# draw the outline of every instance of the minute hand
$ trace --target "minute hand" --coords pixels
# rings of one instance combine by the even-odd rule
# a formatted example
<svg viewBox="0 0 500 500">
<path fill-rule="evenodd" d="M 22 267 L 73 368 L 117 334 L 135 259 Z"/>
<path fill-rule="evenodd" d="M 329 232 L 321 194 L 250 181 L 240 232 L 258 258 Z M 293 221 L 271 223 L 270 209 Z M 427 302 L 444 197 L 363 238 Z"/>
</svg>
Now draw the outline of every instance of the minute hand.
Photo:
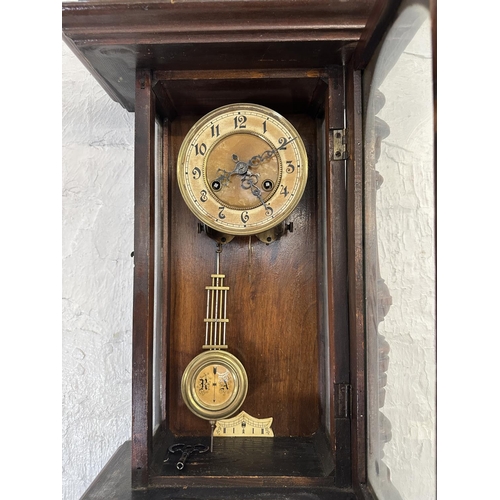
<svg viewBox="0 0 500 500">
<path fill-rule="evenodd" d="M 242 180 L 248 177 L 248 169 L 252 166 L 251 162 L 254 158 L 259 162 L 265 161 L 261 159 L 259 160 L 256 159 L 259 157 L 254 157 L 249 162 L 241 161 L 237 154 L 233 154 L 232 159 L 235 163 L 234 169 L 229 172 L 224 169 L 218 169 L 217 172 L 221 174 L 215 179 L 216 182 L 220 182 L 223 186 L 227 186 L 232 175 L 240 175 L 242 178 Z M 275 153 L 271 151 L 263 153 L 270 153 L 270 158 Z"/>
<path fill-rule="evenodd" d="M 264 162 L 269 160 L 276 155 L 278 151 L 285 149 L 287 145 L 294 141 L 297 137 L 288 140 L 284 138 L 279 139 L 279 147 L 265 151 L 260 155 L 253 156 L 248 162 L 240 161 L 238 155 L 233 154 L 231 159 L 235 162 L 235 166 L 233 170 L 229 172 L 223 169 L 218 169 L 217 173 L 219 173 L 218 177 L 215 180 L 215 182 L 220 182 L 223 186 L 227 186 L 232 175 L 240 175 L 242 179 L 242 185 L 246 190 L 250 188 L 255 184 L 251 182 L 245 186 L 243 186 L 243 183 L 248 180 L 249 175 L 248 168 L 257 167 Z M 252 193 L 260 199 L 260 189 L 258 194 L 254 193 L 252 188 Z M 261 201 L 265 207 L 264 202 Z"/>
<path fill-rule="evenodd" d="M 271 150 L 267 150 L 260 155 L 253 156 L 247 163 L 247 167 L 258 167 L 262 163 L 269 160 L 276 155 L 278 151 L 286 149 L 286 146 L 295 140 L 297 137 L 288 140 L 284 137 L 279 140 L 280 146 Z"/>
</svg>

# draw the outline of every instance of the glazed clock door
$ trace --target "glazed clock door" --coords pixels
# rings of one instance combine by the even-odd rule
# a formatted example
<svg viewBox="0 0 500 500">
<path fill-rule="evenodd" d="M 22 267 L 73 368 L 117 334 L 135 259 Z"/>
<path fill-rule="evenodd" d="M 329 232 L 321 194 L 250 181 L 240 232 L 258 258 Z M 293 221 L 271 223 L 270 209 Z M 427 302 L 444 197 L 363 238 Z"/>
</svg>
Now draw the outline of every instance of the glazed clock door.
<svg viewBox="0 0 500 500">
<path fill-rule="evenodd" d="M 364 194 L 364 253 L 365 285 L 367 401 L 367 480 L 379 500 L 404 500 L 434 499 L 436 494 L 436 352 L 435 186 L 434 57 L 432 28 L 434 15 L 427 2 L 404 1 L 401 5 L 363 72 Z"/>
</svg>

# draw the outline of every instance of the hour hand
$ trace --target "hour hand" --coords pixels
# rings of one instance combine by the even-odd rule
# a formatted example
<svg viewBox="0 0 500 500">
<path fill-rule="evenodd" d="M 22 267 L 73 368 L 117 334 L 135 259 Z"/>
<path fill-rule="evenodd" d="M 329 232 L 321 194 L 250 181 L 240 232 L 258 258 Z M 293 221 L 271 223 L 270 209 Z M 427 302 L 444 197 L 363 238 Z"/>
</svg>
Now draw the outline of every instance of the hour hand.
<svg viewBox="0 0 500 500">
<path fill-rule="evenodd" d="M 235 166 L 233 170 L 229 172 L 223 169 L 218 169 L 216 173 L 222 172 L 215 180 L 214 182 L 219 182 L 223 186 L 228 186 L 231 176 L 238 174 L 239 175 L 246 175 L 250 164 L 239 160 L 238 156 L 233 153 L 232 158 L 235 163 Z"/>
<path fill-rule="evenodd" d="M 220 173 L 212 183 L 212 187 L 217 190 L 224 186 L 224 187 L 228 185 L 230 181 L 231 176 L 237 173 L 233 171 L 229 172 L 223 169 L 218 169 L 217 171 L 218 175 Z"/>
</svg>

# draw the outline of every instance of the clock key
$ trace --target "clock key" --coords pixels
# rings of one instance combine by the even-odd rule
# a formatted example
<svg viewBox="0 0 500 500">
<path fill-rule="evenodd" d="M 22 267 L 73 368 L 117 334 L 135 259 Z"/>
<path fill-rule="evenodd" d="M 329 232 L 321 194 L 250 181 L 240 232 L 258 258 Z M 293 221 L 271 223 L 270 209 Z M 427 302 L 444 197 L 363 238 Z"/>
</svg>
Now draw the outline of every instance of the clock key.
<svg viewBox="0 0 500 500">
<path fill-rule="evenodd" d="M 181 456 L 176 465 L 177 470 L 183 470 L 186 462 L 190 455 L 194 453 L 203 453 L 208 451 L 209 447 L 201 444 L 193 445 L 187 445 L 182 443 L 178 443 L 169 447 L 169 452 L 173 453 L 182 452 Z"/>
</svg>

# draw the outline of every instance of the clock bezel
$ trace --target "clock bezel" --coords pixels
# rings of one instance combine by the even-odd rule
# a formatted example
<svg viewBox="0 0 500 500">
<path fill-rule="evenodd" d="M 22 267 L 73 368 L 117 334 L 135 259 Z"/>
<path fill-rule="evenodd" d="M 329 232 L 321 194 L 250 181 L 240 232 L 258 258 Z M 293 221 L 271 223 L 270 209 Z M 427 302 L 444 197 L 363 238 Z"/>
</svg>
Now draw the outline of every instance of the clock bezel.
<svg viewBox="0 0 500 500">
<path fill-rule="evenodd" d="M 242 405 L 245 400 L 248 390 L 248 377 L 245 368 L 238 358 L 226 351 L 220 350 L 209 350 L 201 353 L 191 360 L 184 371 L 181 381 L 181 395 L 186 405 L 194 414 L 203 419 L 213 421 L 229 417 L 235 414 Z M 233 376 L 234 384 L 233 396 L 227 404 L 221 404 L 214 408 L 210 408 L 204 405 L 195 394 L 195 377 L 203 367 L 214 363 L 218 363 L 227 367 Z"/>
<path fill-rule="evenodd" d="M 261 233 L 279 225 L 294 211 L 301 199 L 307 184 L 309 167 L 307 152 L 303 141 L 298 131 L 284 116 L 269 107 L 258 104 L 240 102 L 218 107 L 201 117 L 191 128 L 184 138 L 179 151 L 177 163 L 177 178 L 180 191 L 185 202 L 193 214 L 202 222 L 213 229 L 229 235 L 253 235 Z M 279 210 L 276 214 L 266 215 L 266 206 L 259 205 L 251 207 L 239 208 L 224 207 L 232 213 L 245 212 L 257 216 L 258 220 L 250 225 L 242 220 L 241 225 L 234 222 L 230 225 L 201 208 L 200 204 L 190 195 L 191 187 L 185 174 L 186 157 L 189 149 L 193 147 L 192 141 L 197 135 L 200 129 L 222 114 L 235 112 L 236 111 L 255 111 L 265 115 L 279 123 L 293 139 L 293 146 L 296 151 L 295 157 L 299 160 L 296 179 L 290 191 L 290 200 L 280 206 Z M 206 165 L 215 143 L 209 147 L 203 162 L 203 169 L 199 178 L 203 179 L 208 196 L 218 199 L 206 181 Z M 287 165 L 283 154 L 280 150 L 277 155 L 278 163 L 281 170 L 278 177 L 281 179 L 283 175 L 283 165 Z M 254 129 L 248 129 L 245 133 L 259 138 L 266 142 L 270 142 Z M 265 204 L 269 204 L 279 196 L 277 187 Z M 217 141 L 217 143 L 229 136 L 242 133 L 241 131 L 234 131 L 226 134 Z"/>
</svg>

